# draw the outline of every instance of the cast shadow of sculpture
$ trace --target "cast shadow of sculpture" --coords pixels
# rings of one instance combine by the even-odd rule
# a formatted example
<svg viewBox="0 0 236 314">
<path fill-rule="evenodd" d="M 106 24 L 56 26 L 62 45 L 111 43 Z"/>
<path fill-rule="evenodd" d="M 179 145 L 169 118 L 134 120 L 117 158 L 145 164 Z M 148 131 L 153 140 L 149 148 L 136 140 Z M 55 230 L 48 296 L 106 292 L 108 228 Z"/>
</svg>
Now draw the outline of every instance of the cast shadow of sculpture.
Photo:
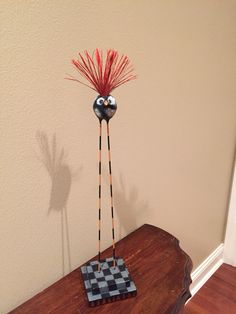
<svg viewBox="0 0 236 314">
<path fill-rule="evenodd" d="M 70 192 L 72 180 L 72 171 L 70 167 L 66 161 L 66 156 L 63 148 L 59 148 L 57 142 L 56 135 L 54 134 L 51 141 L 49 141 L 48 136 L 43 132 L 39 131 L 36 133 L 36 137 L 40 151 L 40 156 L 39 158 L 45 167 L 48 173 L 51 180 L 51 188 L 49 204 L 48 211 L 48 215 L 51 212 L 60 212 L 61 220 L 61 233 L 62 255 L 62 275 L 64 276 L 66 272 L 71 272 L 71 263 L 70 240 L 69 232 L 68 217 L 67 204 Z"/>
<path fill-rule="evenodd" d="M 117 215 L 120 222 L 119 235 L 120 239 L 122 235 L 122 227 L 126 235 L 127 234 L 135 230 L 140 225 L 139 221 L 144 221 L 148 213 L 148 202 L 143 200 L 139 200 L 139 193 L 137 188 L 133 186 L 128 191 L 128 189 L 124 182 L 122 175 L 120 175 L 119 180 L 120 181 L 114 180 L 114 200 L 115 210 Z"/>
</svg>

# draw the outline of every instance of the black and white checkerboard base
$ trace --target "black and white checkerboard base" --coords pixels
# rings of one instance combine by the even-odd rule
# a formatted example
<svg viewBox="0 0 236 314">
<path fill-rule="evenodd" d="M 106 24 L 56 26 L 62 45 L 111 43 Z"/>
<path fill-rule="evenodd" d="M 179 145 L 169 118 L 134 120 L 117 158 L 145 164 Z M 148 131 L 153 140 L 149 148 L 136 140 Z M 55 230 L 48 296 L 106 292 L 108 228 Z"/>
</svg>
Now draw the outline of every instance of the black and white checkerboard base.
<svg viewBox="0 0 236 314">
<path fill-rule="evenodd" d="M 116 267 L 113 266 L 113 258 L 108 258 L 101 261 L 100 266 L 100 271 L 98 271 L 98 261 L 92 261 L 85 265 L 81 267 L 82 274 L 87 295 L 88 301 L 90 306 L 93 306 L 133 296 L 137 295 L 137 290 L 135 285 L 131 278 L 128 270 L 122 258 L 116 258 Z"/>
</svg>

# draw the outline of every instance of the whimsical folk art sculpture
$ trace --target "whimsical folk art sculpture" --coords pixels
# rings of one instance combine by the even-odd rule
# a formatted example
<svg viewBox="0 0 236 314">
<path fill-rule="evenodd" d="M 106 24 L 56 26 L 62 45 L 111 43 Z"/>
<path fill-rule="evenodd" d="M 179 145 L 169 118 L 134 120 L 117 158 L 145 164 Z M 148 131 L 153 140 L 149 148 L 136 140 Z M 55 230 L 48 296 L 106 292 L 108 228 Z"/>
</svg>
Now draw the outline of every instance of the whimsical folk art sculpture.
<svg viewBox="0 0 236 314">
<path fill-rule="evenodd" d="M 110 141 L 109 122 L 116 112 L 117 106 L 115 98 L 110 95 L 111 91 L 123 84 L 131 80 L 136 78 L 133 72 L 133 68 L 128 57 L 124 55 L 119 56 L 118 52 L 112 49 L 108 50 L 105 57 L 102 51 L 97 48 L 91 56 L 86 50 L 83 56 L 80 52 L 78 60 L 72 60 L 73 65 L 75 66 L 79 73 L 88 83 L 88 84 L 73 77 L 67 79 L 78 82 L 94 90 L 99 94 L 95 100 L 93 105 L 93 109 L 99 121 L 99 202 L 98 217 L 99 221 L 98 240 L 98 261 L 94 261 L 90 262 L 86 265 L 81 267 L 83 277 L 89 303 L 92 306 L 109 301 L 136 295 L 136 288 L 124 263 L 123 259 L 116 256 L 115 245 L 114 214 L 112 175 Z M 109 169 L 110 191 L 110 197 L 112 224 L 112 240 L 113 256 L 101 261 L 101 217 L 102 213 L 101 206 L 101 191 L 102 187 L 101 182 L 101 158 L 102 136 L 102 120 L 106 120 L 108 155 Z"/>
</svg>

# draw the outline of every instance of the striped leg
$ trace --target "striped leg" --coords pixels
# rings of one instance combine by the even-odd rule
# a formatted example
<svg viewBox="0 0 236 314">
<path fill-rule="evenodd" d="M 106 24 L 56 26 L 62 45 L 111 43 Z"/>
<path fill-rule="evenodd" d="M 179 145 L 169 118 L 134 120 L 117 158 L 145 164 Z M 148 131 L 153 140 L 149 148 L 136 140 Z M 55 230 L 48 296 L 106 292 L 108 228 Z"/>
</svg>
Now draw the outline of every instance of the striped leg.
<svg viewBox="0 0 236 314">
<path fill-rule="evenodd" d="M 98 225 L 98 263 L 98 271 L 100 271 L 101 253 L 101 154 L 102 136 L 102 124 L 100 120 L 99 129 L 99 200 L 98 204 L 99 210 L 99 215 L 98 220 L 99 218 Z"/>
<path fill-rule="evenodd" d="M 115 257 L 116 256 L 115 251 L 115 239 L 114 222 L 114 214 L 113 197 L 112 182 L 112 178 L 111 161 L 110 143 L 109 125 L 109 122 L 107 122 L 107 138 L 108 152 L 109 166 L 109 170 L 110 188 L 110 196 L 111 208 L 112 226 L 112 237 L 113 255 L 113 264 L 114 268 L 116 266 L 116 262 Z"/>
</svg>

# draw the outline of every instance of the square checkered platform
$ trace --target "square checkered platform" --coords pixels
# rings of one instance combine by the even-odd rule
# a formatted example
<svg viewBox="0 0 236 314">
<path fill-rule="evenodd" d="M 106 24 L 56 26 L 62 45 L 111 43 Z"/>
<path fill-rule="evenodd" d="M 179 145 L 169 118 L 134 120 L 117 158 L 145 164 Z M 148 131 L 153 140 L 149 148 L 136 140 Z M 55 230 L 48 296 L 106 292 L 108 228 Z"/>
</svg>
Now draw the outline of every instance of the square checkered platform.
<svg viewBox="0 0 236 314">
<path fill-rule="evenodd" d="M 89 305 L 94 306 L 103 303 L 117 300 L 118 299 L 126 298 L 131 296 L 135 296 L 137 292 L 136 287 L 130 276 L 129 272 L 122 258 L 116 258 L 116 267 L 113 266 L 113 258 L 108 258 L 101 261 L 100 265 L 101 269 L 98 272 L 98 261 L 92 261 L 81 267 L 81 270 L 88 299 Z"/>
</svg>

